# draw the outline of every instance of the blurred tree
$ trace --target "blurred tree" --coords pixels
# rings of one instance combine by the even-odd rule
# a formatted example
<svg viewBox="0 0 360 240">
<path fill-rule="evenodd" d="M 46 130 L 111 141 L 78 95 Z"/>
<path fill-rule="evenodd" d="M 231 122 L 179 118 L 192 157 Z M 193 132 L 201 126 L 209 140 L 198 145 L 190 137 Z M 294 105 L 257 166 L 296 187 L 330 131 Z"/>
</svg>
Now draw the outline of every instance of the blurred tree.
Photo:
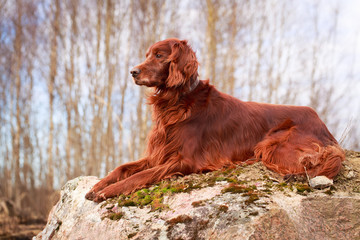
<svg viewBox="0 0 360 240">
<path fill-rule="evenodd" d="M 216 24 L 219 18 L 219 12 L 220 2 L 217 0 L 206 0 L 206 7 L 207 15 L 206 13 L 207 18 L 206 37 L 206 53 L 205 74 L 205 78 L 210 79 L 215 84 L 217 83 L 216 72 L 217 55 L 218 39 L 218 34 L 221 32 L 217 30 Z"/>
<path fill-rule="evenodd" d="M 48 168 L 47 179 L 47 185 L 48 189 L 53 189 L 54 183 L 54 172 L 53 153 L 54 145 L 53 147 L 54 142 L 53 137 L 54 139 L 54 105 L 55 91 L 54 93 L 55 87 L 55 79 L 57 75 L 58 67 L 58 38 L 60 34 L 60 0 L 55 0 L 55 6 L 54 13 L 51 24 L 52 29 L 51 34 L 50 58 L 49 75 L 48 85 L 49 101 L 49 130 L 48 147 L 47 154 L 48 158 L 47 163 Z"/>
<path fill-rule="evenodd" d="M 17 9 L 18 9 L 16 18 L 14 20 L 14 24 L 16 27 L 16 32 L 14 42 L 14 67 L 13 72 L 15 80 L 15 86 L 13 86 L 15 93 L 15 123 L 16 121 L 15 127 L 12 127 L 13 153 L 13 174 L 15 178 L 14 185 L 14 189 L 12 198 L 15 200 L 15 204 L 17 207 L 21 207 L 21 201 L 20 197 L 21 189 L 22 182 L 20 176 L 20 139 L 22 132 L 21 111 L 20 107 L 21 101 L 21 97 L 20 92 L 22 87 L 21 74 L 21 69 L 23 62 L 22 46 L 23 44 L 23 13 L 24 9 L 23 6 L 22 1 L 17 1 Z"/>
</svg>

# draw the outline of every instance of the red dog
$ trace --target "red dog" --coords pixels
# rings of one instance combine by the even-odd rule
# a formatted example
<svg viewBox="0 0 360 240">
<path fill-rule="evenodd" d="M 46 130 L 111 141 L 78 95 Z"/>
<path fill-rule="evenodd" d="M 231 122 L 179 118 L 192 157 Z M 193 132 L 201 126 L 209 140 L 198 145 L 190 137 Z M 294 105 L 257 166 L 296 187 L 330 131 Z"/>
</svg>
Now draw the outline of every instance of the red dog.
<svg viewBox="0 0 360 240">
<path fill-rule="evenodd" d="M 311 177 L 324 175 L 331 179 L 335 177 L 341 168 L 344 153 L 325 125 L 319 118 L 315 111 L 308 107 L 278 105 L 249 102 L 244 102 L 218 91 L 207 81 L 198 81 L 198 63 L 194 52 L 185 41 L 181 41 L 177 39 L 169 39 L 155 43 L 150 47 L 146 54 L 146 61 L 132 69 L 131 73 L 136 84 L 155 88 L 154 94 L 148 98 L 153 107 L 153 118 L 155 125 L 149 137 L 146 157 L 137 161 L 128 163 L 120 166 L 99 182 L 86 194 L 86 198 L 97 202 L 122 194 L 128 194 L 134 191 L 175 175 L 184 175 L 216 170 L 247 161 L 262 161 L 265 166 L 282 175 L 302 175 L 306 173 Z"/>
</svg>

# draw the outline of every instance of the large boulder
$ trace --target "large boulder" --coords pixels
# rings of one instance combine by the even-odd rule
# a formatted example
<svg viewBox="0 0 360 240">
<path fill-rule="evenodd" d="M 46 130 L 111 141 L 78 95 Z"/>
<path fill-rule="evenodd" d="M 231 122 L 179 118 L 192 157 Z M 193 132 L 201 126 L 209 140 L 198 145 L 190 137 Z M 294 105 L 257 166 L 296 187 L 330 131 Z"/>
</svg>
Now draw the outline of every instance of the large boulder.
<svg viewBox="0 0 360 240">
<path fill-rule="evenodd" d="M 197 174 L 165 181 L 148 189 L 141 190 L 129 196 L 121 196 L 99 204 L 86 200 L 85 195 L 98 180 L 96 177 L 81 177 L 71 180 L 62 188 L 60 201 L 54 206 L 51 212 L 45 229 L 33 239 L 232 239 L 360 239 L 360 154 L 349 152 L 343 168 L 333 185 L 323 189 L 312 189 L 306 182 L 292 179 L 286 183 L 282 178 L 266 169 L 259 163 L 248 166 L 241 166 L 237 168 L 203 174 Z"/>
</svg>

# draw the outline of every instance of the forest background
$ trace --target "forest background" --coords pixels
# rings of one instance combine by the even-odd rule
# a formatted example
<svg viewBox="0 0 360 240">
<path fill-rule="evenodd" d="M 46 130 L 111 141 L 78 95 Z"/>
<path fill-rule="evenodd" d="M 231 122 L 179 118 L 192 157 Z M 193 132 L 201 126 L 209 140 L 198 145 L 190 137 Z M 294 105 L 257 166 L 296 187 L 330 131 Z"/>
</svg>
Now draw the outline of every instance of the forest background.
<svg viewBox="0 0 360 240">
<path fill-rule="evenodd" d="M 314 108 L 343 147 L 360 151 L 360 76 L 360 44 L 359 31 L 360 15 L 356 11 L 360 9 L 360 1 L 343 0 L 201 0 L 197 1 L 153 0 L 17 0 L 0 0 L 0 197 L 12 200 L 18 208 L 27 213 L 45 217 L 53 203 L 54 193 L 68 180 L 81 175 L 93 175 L 101 177 L 120 164 L 140 158 L 145 149 L 147 134 L 151 127 L 151 109 L 146 103 L 145 95 L 148 89 L 134 85 L 128 70 L 144 60 L 146 49 L 155 42 L 169 37 L 187 38 L 198 56 L 200 79 L 208 79 L 220 90 L 244 100 L 284 104 L 308 105 Z"/>
</svg>

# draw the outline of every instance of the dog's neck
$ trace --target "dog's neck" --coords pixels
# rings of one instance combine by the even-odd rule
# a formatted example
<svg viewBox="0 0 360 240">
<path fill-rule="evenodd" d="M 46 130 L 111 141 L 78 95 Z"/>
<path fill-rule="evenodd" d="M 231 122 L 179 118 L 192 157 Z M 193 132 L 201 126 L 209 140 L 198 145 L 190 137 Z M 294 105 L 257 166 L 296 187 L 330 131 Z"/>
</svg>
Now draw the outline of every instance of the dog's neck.
<svg viewBox="0 0 360 240">
<path fill-rule="evenodd" d="M 178 90 L 162 88 L 157 88 L 152 96 L 149 96 L 148 100 L 149 100 L 148 104 L 160 106 L 165 102 L 167 107 L 171 105 L 175 105 L 174 106 L 178 104 L 180 100 L 187 96 L 196 89 L 200 82 L 198 74 L 192 76 L 190 82 L 192 82 L 188 88 L 188 90 L 178 91 Z"/>
</svg>

